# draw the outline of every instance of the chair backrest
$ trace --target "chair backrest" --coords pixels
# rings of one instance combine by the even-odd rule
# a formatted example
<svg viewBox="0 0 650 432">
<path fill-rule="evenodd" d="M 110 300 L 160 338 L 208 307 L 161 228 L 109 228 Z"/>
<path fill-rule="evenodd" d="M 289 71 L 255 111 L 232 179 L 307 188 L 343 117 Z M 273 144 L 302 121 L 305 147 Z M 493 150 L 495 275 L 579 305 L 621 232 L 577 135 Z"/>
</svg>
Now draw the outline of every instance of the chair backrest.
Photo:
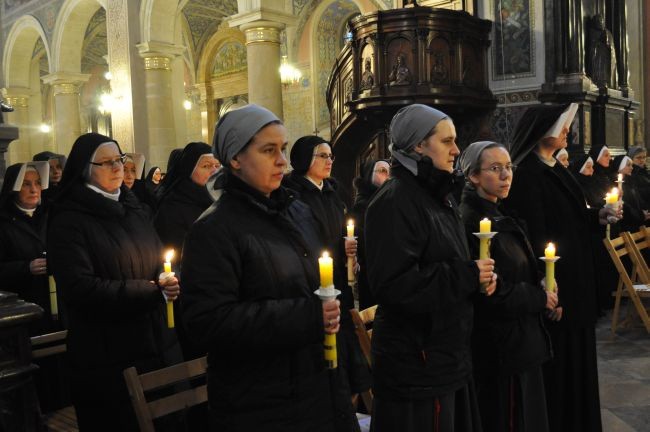
<svg viewBox="0 0 650 432">
<path fill-rule="evenodd" d="M 629 251 L 626 246 L 624 236 L 622 235 L 614 239 L 604 238 L 603 241 L 608 252 L 619 274 L 620 279 L 625 286 L 629 285 L 632 286 L 632 280 L 625 267 L 621 259 L 624 256 L 629 255 Z"/>
<path fill-rule="evenodd" d="M 644 257 L 642 251 L 646 249 L 650 248 L 650 230 L 643 226 L 638 232 L 632 233 L 627 232 L 622 234 L 626 243 L 626 247 L 629 251 L 633 265 L 632 278 L 634 280 L 639 280 L 646 284 L 650 283 L 650 270 Z"/>
<path fill-rule="evenodd" d="M 32 358 L 36 359 L 58 354 L 66 352 L 67 348 L 66 342 L 67 338 L 67 330 L 36 336 L 30 338 L 32 349 Z"/>
<path fill-rule="evenodd" d="M 191 388 L 189 384 L 190 380 L 205 376 L 207 369 L 207 357 L 201 358 L 181 363 L 173 366 L 139 375 L 135 367 L 130 367 L 123 372 L 141 432 L 155 432 L 153 420 L 171 413 L 196 405 L 207 402 L 207 383 Z M 157 398 L 150 394 L 145 396 L 145 393 L 165 389 L 169 389 L 163 396 Z"/>
<path fill-rule="evenodd" d="M 373 322 L 376 314 L 377 305 L 376 305 L 360 311 L 356 309 L 351 309 L 350 311 L 355 328 L 356 333 L 363 353 L 367 360 L 369 365 L 371 365 L 371 345 L 372 329 L 367 329 L 367 325 Z"/>
</svg>

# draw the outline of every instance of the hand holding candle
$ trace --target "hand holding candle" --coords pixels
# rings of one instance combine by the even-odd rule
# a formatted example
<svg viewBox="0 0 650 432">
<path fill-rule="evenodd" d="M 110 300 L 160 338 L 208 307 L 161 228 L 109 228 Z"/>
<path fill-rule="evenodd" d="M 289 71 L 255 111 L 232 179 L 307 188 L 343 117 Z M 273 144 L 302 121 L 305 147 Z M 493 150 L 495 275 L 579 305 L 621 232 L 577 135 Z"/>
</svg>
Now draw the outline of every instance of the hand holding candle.
<svg viewBox="0 0 650 432">
<path fill-rule="evenodd" d="M 160 279 L 163 280 L 174 277 L 174 272 L 172 272 L 171 261 L 174 255 L 174 250 L 170 249 L 165 253 L 164 272 L 160 275 Z M 175 326 L 174 317 L 173 300 L 167 300 L 167 320 L 168 328 L 174 328 Z"/>
</svg>

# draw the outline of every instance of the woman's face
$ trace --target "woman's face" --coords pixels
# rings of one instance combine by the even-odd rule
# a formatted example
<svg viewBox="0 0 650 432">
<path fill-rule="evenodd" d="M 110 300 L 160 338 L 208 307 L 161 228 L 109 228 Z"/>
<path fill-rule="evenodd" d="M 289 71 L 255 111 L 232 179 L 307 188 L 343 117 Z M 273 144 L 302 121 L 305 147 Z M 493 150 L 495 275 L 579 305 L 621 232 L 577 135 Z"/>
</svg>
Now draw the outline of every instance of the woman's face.
<svg viewBox="0 0 650 432">
<path fill-rule="evenodd" d="M 32 170 L 28 170 L 25 174 L 22 185 L 17 197 L 17 203 L 21 208 L 28 209 L 33 209 L 37 207 L 40 201 L 42 189 L 40 177 L 38 173 Z"/>
<path fill-rule="evenodd" d="M 217 171 L 220 166 L 219 161 L 210 154 L 205 154 L 200 157 L 191 175 L 191 178 L 193 182 L 200 186 L 205 186 L 211 175 L 212 175 Z"/>
<path fill-rule="evenodd" d="M 49 182 L 54 185 L 58 184 L 60 181 L 62 176 L 63 168 L 61 164 L 61 160 L 58 158 L 48 160 L 50 168 L 49 175 Z"/>
<path fill-rule="evenodd" d="M 315 147 L 313 151 L 312 162 L 306 174 L 311 178 L 319 182 L 330 177 L 333 164 L 333 157 L 331 148 L 327 143 L 322 143 Z"/>
<path fill-rule="evenodd" d="M 481 153 L 480 162 L 480 169 L 477 173 L 470 175 L 470 180 L 476 188 L 479 194 L 484 198 L 494 202 L 498 199 L 505 199 L 509 193 L 513 178 L 513 167 L 509 153 L 505 148 L 499 147 L 494 147 L 485 150 Z"/>
<path fill-rule="evenodd" d="M 590 161 L 586 163 L 584 167 L 581 171 L 581 174 L 585 176 L 592 176 L 594 172 L 593 165 L 594 164 Z"/>
<path fill-rule="evenodd" d="M 625 176 L 629 176 L 632 172 L 633 168 L 633 163 L 632 161 L 628 159 L 626 164 L 621 171 L 619 172 Z"/>
<path fill-rule="evenodd" d="M 135 163 L 131 160 L 127 160 L 124 165 L 124 178 L 123 182 L 129 189 L 133 189 L 132 188 L 136 179 L 136 170 Z"/>
<path fill-rule="evenodd" d="M 645 152 L 640 152 L 633 157 L 635 158 L 632 158 L 634 165 L 644 168 L 646 164 L 647 152 L 643 151 Z"/>
<path fill-rule="evenodd" d="M 157 184 L 160 182 L 161 178 L 161 171 L 158 167 L 154 172 L 154 173 L 152 177 L 152 181 L 156 184 Z"/>
<path fill-rule="evenodd" d="M 560 163 L 560 164 L 566 168 L 569 166 L 569 159 L 568 155 L 563 153 L 556 158 Z"/>
<path fill-rule="evenodd" d="M 230 162 L 233 173 L 249 185 L 268 197 L 271 192 L 280 187 L 284 172 L 288 164 L 285 152 L 287 147 L 287 132 L 283 124 L 272 124 L 265 127 L 256 134 L 251 143 L 246 146 L 245 150 L 236 155 Z"/>
<path fill-rule="evenodd" d="M 103 164 L 100 166 L 92 165 L 90 183 L 94 186 L 99 188 L 108 193 L 116 193 L 124 179 L 124 166 L 116 143 L 110 143 L 99 147 L 92 162 Z"/>
<path fill-rule="evenodd" d="M 385 161 L 380 161 L 375 164 L 373 171 L 372 180 L 372 184 L 377 187 L 381 186 L 388 179 L 390 175 L 390 165 Z"/>
<path fill-rule="evenodd" d="M 611 155 L 608 149 L 605 149 L 599 159 L 597 161 L 598 164 L 605 168 L 608 168 L 610 164 L 611 156 Z"/>
<path fill-rule="evenodd" d="M 435 127 L 435 133 L 415 147 L 416 152 L 424 156 L 428 156 L 433 162 L 434 167 L 444 171 L 453 172 L 455 158 L 461 153 L 456 144 L 456 132 L 454 124 L 451 120 L 446 119 L 439 122 Z"/>
</svg>

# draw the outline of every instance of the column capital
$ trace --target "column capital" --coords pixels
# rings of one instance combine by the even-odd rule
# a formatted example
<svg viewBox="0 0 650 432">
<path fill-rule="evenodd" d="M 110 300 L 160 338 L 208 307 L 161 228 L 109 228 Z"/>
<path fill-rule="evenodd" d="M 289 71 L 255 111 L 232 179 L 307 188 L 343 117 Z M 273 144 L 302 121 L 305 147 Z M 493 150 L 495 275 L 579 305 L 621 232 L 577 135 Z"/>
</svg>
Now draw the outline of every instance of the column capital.
<svg viewBox="0 0 650 432">
<path fill-rule="evenodd" d="M 273 9 L 261 8 L 256 9 L 237 14 L 231 17 L 228 21 L 230 27 L 238 27 L 244 32 L 249 29 L 255 27 L 261 27 L 276 28 L 278 32 L 288 26 L 296 25 L 297 19 L 293 14 L 289 14 L 285 12 Z"/>
<path fill-rule="evenodd" d="M 185 50 L 185 47 L 161 42 L 150 41 L 136 45 L 140 55 L 144 60 L 144 66 L 145 70 L 164 70 L 171 71 L 171 63 L 173 59 L 183 54 Z"/>
<path fill-rule="evenodd" d="M 14 107 L 29 107 L 29 99 L 33 94 L 31 89 L 23 87 L 12 87 L 10 88 L 5 88 L 3 92 L 5 95 L 5 99 L 8 104 Z"/>
<path fill-rule="evenodd" d="M 52 86 L 53 88 L 53 95 L 66 94 L 79 94 L 79 87 L 89 80 L 90 76 L 89 74 L 85 74 L 64 72 L 54 72 L 56 73 L 49 74 L 42 77 L 43 82 Z"/>
</svg>

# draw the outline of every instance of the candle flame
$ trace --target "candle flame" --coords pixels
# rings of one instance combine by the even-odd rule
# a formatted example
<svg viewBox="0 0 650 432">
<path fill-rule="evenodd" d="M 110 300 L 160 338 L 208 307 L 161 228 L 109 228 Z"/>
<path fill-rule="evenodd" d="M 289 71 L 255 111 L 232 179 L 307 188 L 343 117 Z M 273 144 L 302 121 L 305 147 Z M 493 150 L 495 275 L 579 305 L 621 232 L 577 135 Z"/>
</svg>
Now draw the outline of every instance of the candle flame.
<svg viewBox="0 0 650 432">
<path fill-rule="evenodd" d="M 171 261 L 174 256 L 175 252 L 172 248 L 165 253 L 165 262 L 171 262 Z"/>
<path fill-rule="evenodd" d="M 354 225 L 354 221 L 353 219 L 349 219 L 348 222 L 348 226 L 352 226 Z"/>
<path fill-rule="evenodd" d="M 621 182 L 622 180 L 622 174 L 619 173 L 617 179 L 618 182 Z"/>
<path fill-rule="evenodd" d="M 322 258 L 329 258 L 329 253 L 326 251 L 324 251 L 322 255 Z"/>
<path fill-rule="evenodd" d="M 555 245 L 551 242 L 550 241 L 547 245 L 547 249 L 551 250 L 555 250 Z"/>
<path fill-rule="evenodd" d="M 618 188 L 614 187 L 611 191 L 611 195 L 618 195 L 619 193 L 619 192 Z"/>
</svg>

